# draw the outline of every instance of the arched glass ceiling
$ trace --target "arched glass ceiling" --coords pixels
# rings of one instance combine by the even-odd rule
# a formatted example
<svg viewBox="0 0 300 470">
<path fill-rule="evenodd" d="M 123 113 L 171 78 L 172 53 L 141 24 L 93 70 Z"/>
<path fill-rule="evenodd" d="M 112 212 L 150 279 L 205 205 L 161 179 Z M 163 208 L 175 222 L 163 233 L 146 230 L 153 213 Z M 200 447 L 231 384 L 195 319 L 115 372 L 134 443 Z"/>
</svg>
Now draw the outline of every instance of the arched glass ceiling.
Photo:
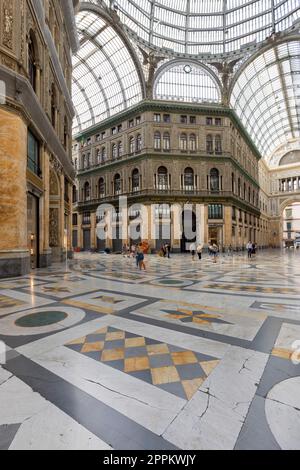
<svg viewBox="0 0 300 470">
<path fill-rule="evenodd" d="M 206 102 L 215 103 L 220 101 L 220 92 L 217 83 L 205 68 L 193 63 L 183 62 L 177 62 L 163 68 L 161 73 L 159 73 L 155 83 L 154 92 L 154 98 L 162 100 L 169 100 L 187 102 Z"/>
<path fill-rule="evenodd" d="M 102 0 L 105 5 L 117 8 L 121 19 L 127 29 L 145 43 L 156 47 L 169 49 L 177 53 L 197 55 L 202 54 L 221 54 L 239 50 L 241 46 L 253 42 L 261 43 L 274 32 L 287 30 L 300 15 L 300 5 L 299 0 L 165 0 Z M 98 0 L 92 0 L 95 4 Z"/>
<path fill-rule="evenodd" d="M 300 42 L 292 41 L 277 45 L 260 55 L 247 66 L 237 80 L 232 92 L 231 103 L 264 157 L 269 157 L 280 144 L 300 136 Z"/>
<path fill-rule="evenodd" d="M 76 111 L 76 117 L 74 123 L 74 134 L 95 124 L 139 102 L 142 98 L 141 83 L 134 63 L 124 43 L 114 29 L 95 13 L 88 11 L 81 11 L 76 18 L 79 37 L 81 47 L 78 52 L 73 58 L 73 100 Z"/>
</svg>

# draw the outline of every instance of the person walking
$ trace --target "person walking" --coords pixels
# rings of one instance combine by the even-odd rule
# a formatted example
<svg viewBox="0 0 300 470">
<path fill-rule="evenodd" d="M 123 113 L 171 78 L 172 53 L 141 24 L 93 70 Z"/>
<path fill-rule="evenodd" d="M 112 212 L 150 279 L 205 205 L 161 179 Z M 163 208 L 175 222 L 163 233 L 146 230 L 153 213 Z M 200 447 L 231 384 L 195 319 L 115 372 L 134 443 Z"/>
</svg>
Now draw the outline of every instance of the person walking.
<svg viewBox="0 0 300 470">
<path fill-rule="evenodd" d="M 199 260 L 203 259 L 202 258 L 203 245 L 200 243 L 197 245 L 197 252 Z"/>
<path fill-rule="evenodd" d="M 217 258 L 219 250 L 219 249 L 218 245 L 214 243 L 212 246 L 213 262 L 216 263 L 217 263 Z"/>
<path fill-rule="evenodd" d="M 192 255 L 192 261 L 196 260 L 195 259 L 196 249 L 196 244 L 193 242 L 190 246 L 190 251 Z"/>
<path fill-rule="evenodd" d="M 138 266 L 140 270 L 144 269 L 146 272 L 145 258 L 144 253 L 142 247 L 143 246 L 139 246 L 137 252 L 137 258 Z"/>
<path fill-rule="evenodd" d="M 246 246 L 247 251 L 248 255 L 248 259 L 251 259 L 252 258 L 252 254 L 253 246 L 251 241 L 249 241 Z"/>
<path fill-rule="evenodd" d="M 165 246 L 166 254 L 168 258 L 169 260 L 170 258 L 170 252 L 171 248 L 169 243 L 166 243 Z"/>
</svg>

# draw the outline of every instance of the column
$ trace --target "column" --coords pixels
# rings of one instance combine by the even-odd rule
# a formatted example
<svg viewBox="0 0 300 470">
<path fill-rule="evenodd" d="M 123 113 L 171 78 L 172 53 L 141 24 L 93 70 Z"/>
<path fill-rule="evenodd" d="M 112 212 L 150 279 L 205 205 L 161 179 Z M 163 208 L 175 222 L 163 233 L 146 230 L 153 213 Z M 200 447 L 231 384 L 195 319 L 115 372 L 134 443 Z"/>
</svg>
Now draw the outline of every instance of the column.
<svg viewBox="0 0 300 470">
<path fill-rule="evenodd" d="M 0 126 L 1 130 L 0 137 L 0 214 L 1 226 L 0 249 L 0 277 L 15 276 L 22 275 L 28 273 L 30 268 L 30 259 L 28 247 L 27 232 L 27 209 L 26 186 L 27 146 L 27 128 L 22 119 L 18 116 L 1 108 L 0 111 Z"/>
</svg>

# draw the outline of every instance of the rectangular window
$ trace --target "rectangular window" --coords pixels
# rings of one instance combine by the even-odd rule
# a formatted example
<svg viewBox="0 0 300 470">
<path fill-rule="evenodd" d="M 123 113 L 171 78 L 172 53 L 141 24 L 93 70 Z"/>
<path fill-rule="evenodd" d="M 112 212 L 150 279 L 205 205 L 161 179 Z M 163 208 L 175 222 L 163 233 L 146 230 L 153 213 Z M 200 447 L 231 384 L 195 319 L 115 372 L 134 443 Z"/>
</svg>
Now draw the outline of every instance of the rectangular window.
<svg viewBox="0 0 300 470">
<path fill-rule="evenodd" d="M 163 118 L 164 123 L 169 123 L 171 122 L 171 118 L 170 114 L 165 114 L 164 113 Z"/>
<path fill-rule="evenodd" d="M 101 137 L 102 141 L 104 138 L 105 140 L 106 134 L 105 130 L 104 132 L 102 132 Z"/>
<path fill-rule="evenodd" d="M 72 222 L 73 226 L 77 226 L 78 224 L 78 214 L 73 214 L 72 218 Z"/>
<path fill-rule="evenodd" d="M 84 213 L 83 214 L 83 219 L 82 221 L 83 225 L 90 225 L 91 221 L 91 216 L 90 212 L 86 212 Z"/>
<path fill-rule="evenodd" d="M 40 166 L 39 147 L 39 143 L 38 141 L 30 131 L 28 131 L 28 139 L 27 160 L 27 165 L 29 170 L 30 170 L 37 175 L 40 176 Z"/>
<path fill-rule="evenodd" d="M 209 219 L 223 219 L 223 206 L 219 204 L 208 205 L 208 215 Z"/>
<path fill-rule="evenodd" d="M 154 114 L 154 122 L 161 122 L 161 115 L 159 114 Z"/>
<path fill-rule="evenodd" d="M 134 126 L 134 120 L 132 119 L 130 120 L 129 121 L 129 128 L 135 127 Z"/>
<path fill-rule="evenodd" d="M 136 119 L 136 125 L 140 125 L 141 123 L 141 118 L 139 115 Z"/>
<path fill-rule="evenodd" d="M 207 117 L 206 120 L 206 125 L 210 126 L 213 125 L 213 118 L 209 117 Z"/>
<path fill-rule="evenodd" d="M 122 124 L 121 124 L 119 125 L 118 126 L 118 133 L 122 132 Z"/>
<path fill-rule="evenodd" d="M 187 124 L 188 120 L 188 117 L 185 115 L 181 115 L 180 119 L 180 123 L 183 124 Z"/>
<path fill-rule="evenodd" d="M 190 124 L 196 124 L 196 116 L 190 116 Z"/>
<path fill-rule="evenodd" d="M 115 127 L 114 126 L 111 130 L 111 134 L 113 135 L 117 134 L 117 128 Z"/>
<path fill-rule="evenodd" d="M 215 121 L 215 125 L 218 126 L 222 126 L 222 119 L 220 118 L 216 118 Z"/>
</svg>

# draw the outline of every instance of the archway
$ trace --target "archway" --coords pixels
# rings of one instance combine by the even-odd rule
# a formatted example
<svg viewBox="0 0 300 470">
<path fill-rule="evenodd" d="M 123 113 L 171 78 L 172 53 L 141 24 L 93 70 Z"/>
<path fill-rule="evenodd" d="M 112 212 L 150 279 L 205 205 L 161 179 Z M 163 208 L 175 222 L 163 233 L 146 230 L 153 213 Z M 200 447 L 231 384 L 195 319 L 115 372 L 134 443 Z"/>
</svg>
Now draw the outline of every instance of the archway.
<svg viewBox="0 0 300 470">
<path fill-rule="evenodd" d="M 286 201 L 281 211 L 280 232 L 281 236 L 281 240 L 282 246 L 287 248 L 294 247 L 298 242 L 300 245 L 300 198 L 292 201 Z"/>
</svg>

